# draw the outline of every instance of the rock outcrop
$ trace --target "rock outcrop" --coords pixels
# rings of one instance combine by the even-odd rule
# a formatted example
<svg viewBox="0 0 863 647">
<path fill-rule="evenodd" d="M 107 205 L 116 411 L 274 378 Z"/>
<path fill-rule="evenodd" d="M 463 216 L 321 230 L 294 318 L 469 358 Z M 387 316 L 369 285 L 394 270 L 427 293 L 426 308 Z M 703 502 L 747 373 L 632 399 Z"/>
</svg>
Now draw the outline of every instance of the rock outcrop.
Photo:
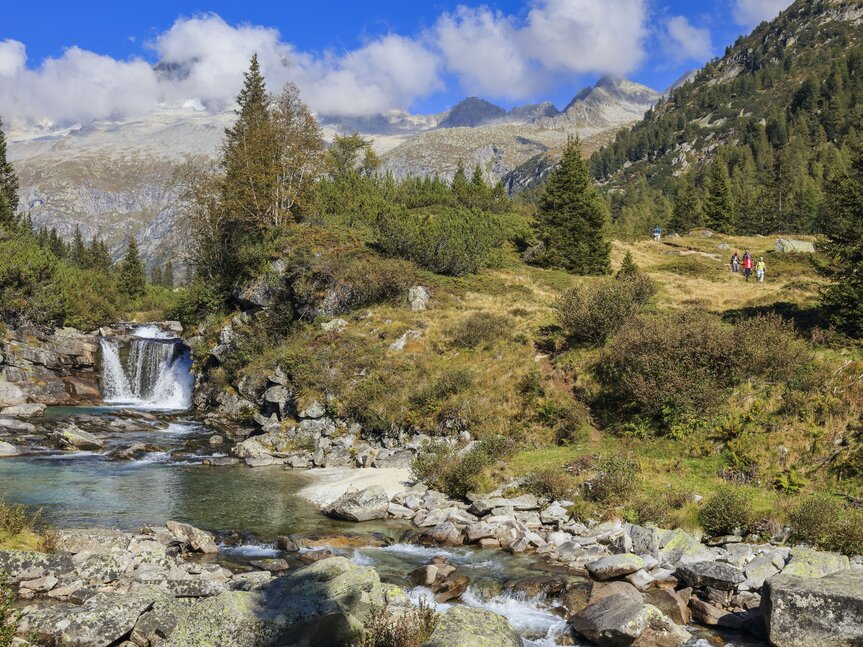
<svg viewBox="0 0 863 647">
<path fill-rule="evenodd" d="M 863 571 L 853 571 L 849 570 L 819 578 L 802 578 L 783 574 L 767 580 L 763 590 L 762 605 L 769 641 L 775 647 L 858 647 L 863 644 Z"/>
<path fill-rule="evenodd" d="M 83 333 L 72 328 L 62 328 L 49 333 L 36 329 L 8 329 L 0 339 L 0 407 L 15 407 L 28 402 L 49 405 L 62 405 L 101 401 L 98 378 L 97 363 L 99 345 L 97 336 Z"/>
<path fill-rule="evenodd" d="M 423 647 L 501 647 L 522 647 L 523 643 L 521 639 L 512 628 L 505 617 L 486 610 L 457 605 L 450 608 L 440 619 L 432 635 Z"/>
</svg>

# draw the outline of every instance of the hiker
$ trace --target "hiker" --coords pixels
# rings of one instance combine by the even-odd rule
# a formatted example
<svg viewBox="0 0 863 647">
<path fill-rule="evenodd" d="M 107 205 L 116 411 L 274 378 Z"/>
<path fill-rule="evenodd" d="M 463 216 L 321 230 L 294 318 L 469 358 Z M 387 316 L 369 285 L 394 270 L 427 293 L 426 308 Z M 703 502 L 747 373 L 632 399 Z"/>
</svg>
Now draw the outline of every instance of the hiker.
<svg viewBox="0 0 863 647">
<path fill-rule="evenodd" d="M 752 274 L 754 263 L 752 255 L 746 250 L 743 257 L 742 261 L 743 269 L 744 276 L 747 282 L 748 282 Z"/>
<path fill-rule="evenodd" d="M 739 273 L 740 267 L 740 260 L 739 255 L 737 251 L 735 251 L 732 256 L 730 261 L 731 267 L 733 273 Z"/>
<path fill-rule="evenodd" d="M 654 241 L 659 242 L 661 237 L 661 231 L 662 231 L 658 224 L 657 224 L 653 230 L 653 235 Z"/>
<path fill-rule="evenodd" d="M 760 283 L 764 282 L 766 271 L 766 265 L 764 261 L 763 257 L 759 257 L 759 260 L 757 264 L 755 269 L 757 281 Z"/>
</svg>

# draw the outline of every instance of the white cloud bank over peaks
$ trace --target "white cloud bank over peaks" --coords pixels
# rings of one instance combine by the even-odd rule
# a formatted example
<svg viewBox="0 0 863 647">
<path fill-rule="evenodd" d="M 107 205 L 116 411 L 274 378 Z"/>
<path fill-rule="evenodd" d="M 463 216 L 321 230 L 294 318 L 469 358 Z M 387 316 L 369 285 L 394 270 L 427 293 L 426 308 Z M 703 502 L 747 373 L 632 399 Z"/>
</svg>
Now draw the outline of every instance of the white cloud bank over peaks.
<svg viewBox="0 0 863 647">
<path fill-rule="evenodd" d="M 644 43 L 648 35 L 646 0 L 529 0 L 528 13 L 515 17 L 481 7 L 459 6 L 454 12 L 441 15 L 433 25 L 414 38 L 392 33 L 372 39 L 353 50 L 316 53 L 299 50 L 273 28 L 251 24 L 230 25 L 214 13 L 180 19 L 146 45 L 158 62 L 155 66 L 143 58 L 117 59 L 71 46 L 60 55 L 28 67 L 25 45 L 15 40 L 0 41 L 0 115 L 14 123 L 61 127 L 103 119 L 122 119 L 150 113 L 163 104 L 200 107 L 217 112 L 232 105 L 252 53 L 257 53 L 270 90 L 278 91 L 287 80 L 298 84 L 304 100 L 319 113 L 357 116 L 410 107 L 414 102 L 444 88 L 444 80 L 456 79 L 465 91 L 499 99 L 525 99 L 540 94 L 556 82 L 567 82 L 585 73 L 625 75 L 637 69 L 645 58 Z"/>
<path fill-rule="evenodd" d="M 251 55 L 256 51 L 270 89 L 277 92 L 286 81 L 294 81 L 311 107 L 319 112 L 356 115 L 369 114 L 409 106 L 412 102 L 442 87 L 438 58 L 420 42 L 389 34 L 348 52 L 314 54 L 298 51 L 292 44 L 282 41 L 277 29 L 249 25 L 231 26 L 215 14 L 179 20 L 147 46 L 154 51 L 160 63 L 154 66 L 142 59 L 119 60 L 70 46 L 57 58 L 49 58 L 33 69 L 26 67 L 25 45 L 13 40 L 0 41 L 0 115 L 11 122 L 61 126 L 101 119 L 116 119 L 147 114 L 163 103 L 179 104 L 201 103 L 211 110 L 221 110 L 231 105 L 239 89 Z"/>
<path fill-rule="evenodd" d="M 740 25 L 751 28 L 757 26 L 760 22 L 772 19 L 779 15 L 779 13 L 792 4 L 792 0 L 735 0 L 734 5 L 734 15 L 735 19 Z"/>
<path fill-rule="evenodd" d="M 644 57 L 644 41 L 647 34 L 647 9 L 645 0 L 537 0 L 523 21 L 485 7 L 473 8 L 461 6 L 453 13 L 443 14 L 430 34 L 440 50 L 447 69 L 455 73 L 466 91 L 509 99 L 523 99 L 547 88 L 553 80 L 588 73 L 624 75 L 638 68 Z"/>
</svg>

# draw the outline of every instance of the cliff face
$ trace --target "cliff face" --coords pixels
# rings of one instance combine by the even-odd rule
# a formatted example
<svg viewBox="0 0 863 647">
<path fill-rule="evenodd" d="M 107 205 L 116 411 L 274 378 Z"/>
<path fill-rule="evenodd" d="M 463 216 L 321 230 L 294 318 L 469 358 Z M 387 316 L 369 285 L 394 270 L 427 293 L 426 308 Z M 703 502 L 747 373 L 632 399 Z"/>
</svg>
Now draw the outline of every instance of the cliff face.
<svg viewBox="0 0 863 647">
<path fill-rule="evenodd" d="M 63 405 L 96 403 L 101 401 L 98 365 L 99 343 L 96 335 L 82 333 L 74 329 L 64 328 L 48 333 L 34 329 L 9 329 L 0 338 L 0 406 L 9 406 L 26 402 L 32 402 L 50 405 Z"/>
</svg>

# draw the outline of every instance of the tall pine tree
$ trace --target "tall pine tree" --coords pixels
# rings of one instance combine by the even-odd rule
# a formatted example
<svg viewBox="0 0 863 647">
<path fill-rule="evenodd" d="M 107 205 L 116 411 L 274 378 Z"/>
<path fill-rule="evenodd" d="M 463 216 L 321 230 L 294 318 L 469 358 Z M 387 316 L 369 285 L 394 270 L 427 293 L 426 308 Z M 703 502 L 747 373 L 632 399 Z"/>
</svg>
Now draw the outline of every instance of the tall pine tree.
<svg viewBox="0 0 863 647">
<path fill-rule="evenodd" d="M 562 268 L 577 274 L 592 275 L 607 274 L 610 270 L 610 253 L 611 245 L 608 239 L 608 214 L 606 206 L 591 180 L 587 163 L 582 157 L 579 139 L 570 137 L 565 148 L 560 164 L 550 175 L 540 200 L 537 221 L 537 234 L 545 249 L 537 258 L 538 263 L 546 266 Z"/>
<path fill-rule="evenodd" d="M 163 269 L 162 278 L 162 285 L 167 288 L 173 289 L 175 280 L 174 277 L 173 265 L 171 260 L 168 260 L 165 265 Z"/>
<path fill-rule="evenodd" d="M 134 238 L 130 238 L 124 256 L 119 265 L 118 270 L 118 281 L 120 289 L 131 298 L 136 298 L 143 295 L 146 289 L 146 277 L 144 265 L 141 261 L 138 247 Z"/>
<path fill-rule="evenodd" d="M 15 220 L 18 204 L 18 178 L 11 163 L 7 158 L 7 148 L 6 137 L 2 127 L 2 120 L 0 120 L 0 225 L 5 224 L 12 224 Z"/>
<path fill-rule="evenodd" d="M 827 212 L 832 215 L 824 221 L 825 235 L 818 245 L 820 258 L 817 266 L 820 274 L 832 283 L 822 291 L 822 305 L 833 324 L 848 335 L 857 338 L 863 338 L 863 148 L 857 154 L 849 173 L 834 180 L 827 192 Z"/>
<path fill-rule="evenodd" d="M 731 234 L 734 230 L 734 203 L 730 180 L 725 160 L 721 156 L 713 160 L 707 180 L 706 194 L 704 198 L 703 209 L 706 226 L 719 233 Z"/>
<path fill-rule="evenodd" d="M 673 209 L 672 218 L 668 226 L 670 231 L 678 234 L 685 235 L 693 228 L 700 226 L 702 218 L 701 211 L 701 205 L 698 199 L 697 193 L 693 185 L 684 181 L 678 189 Z"/>
<path fill-rule="evenodd" d="M 70 261 L 78 267 L 83 268 L 87 266 L 87 254 L 86 249 L 80 229 L 78 225 L 75 226 L 75 232 L 71 246 L 70 253 Z"/>
</svg>

